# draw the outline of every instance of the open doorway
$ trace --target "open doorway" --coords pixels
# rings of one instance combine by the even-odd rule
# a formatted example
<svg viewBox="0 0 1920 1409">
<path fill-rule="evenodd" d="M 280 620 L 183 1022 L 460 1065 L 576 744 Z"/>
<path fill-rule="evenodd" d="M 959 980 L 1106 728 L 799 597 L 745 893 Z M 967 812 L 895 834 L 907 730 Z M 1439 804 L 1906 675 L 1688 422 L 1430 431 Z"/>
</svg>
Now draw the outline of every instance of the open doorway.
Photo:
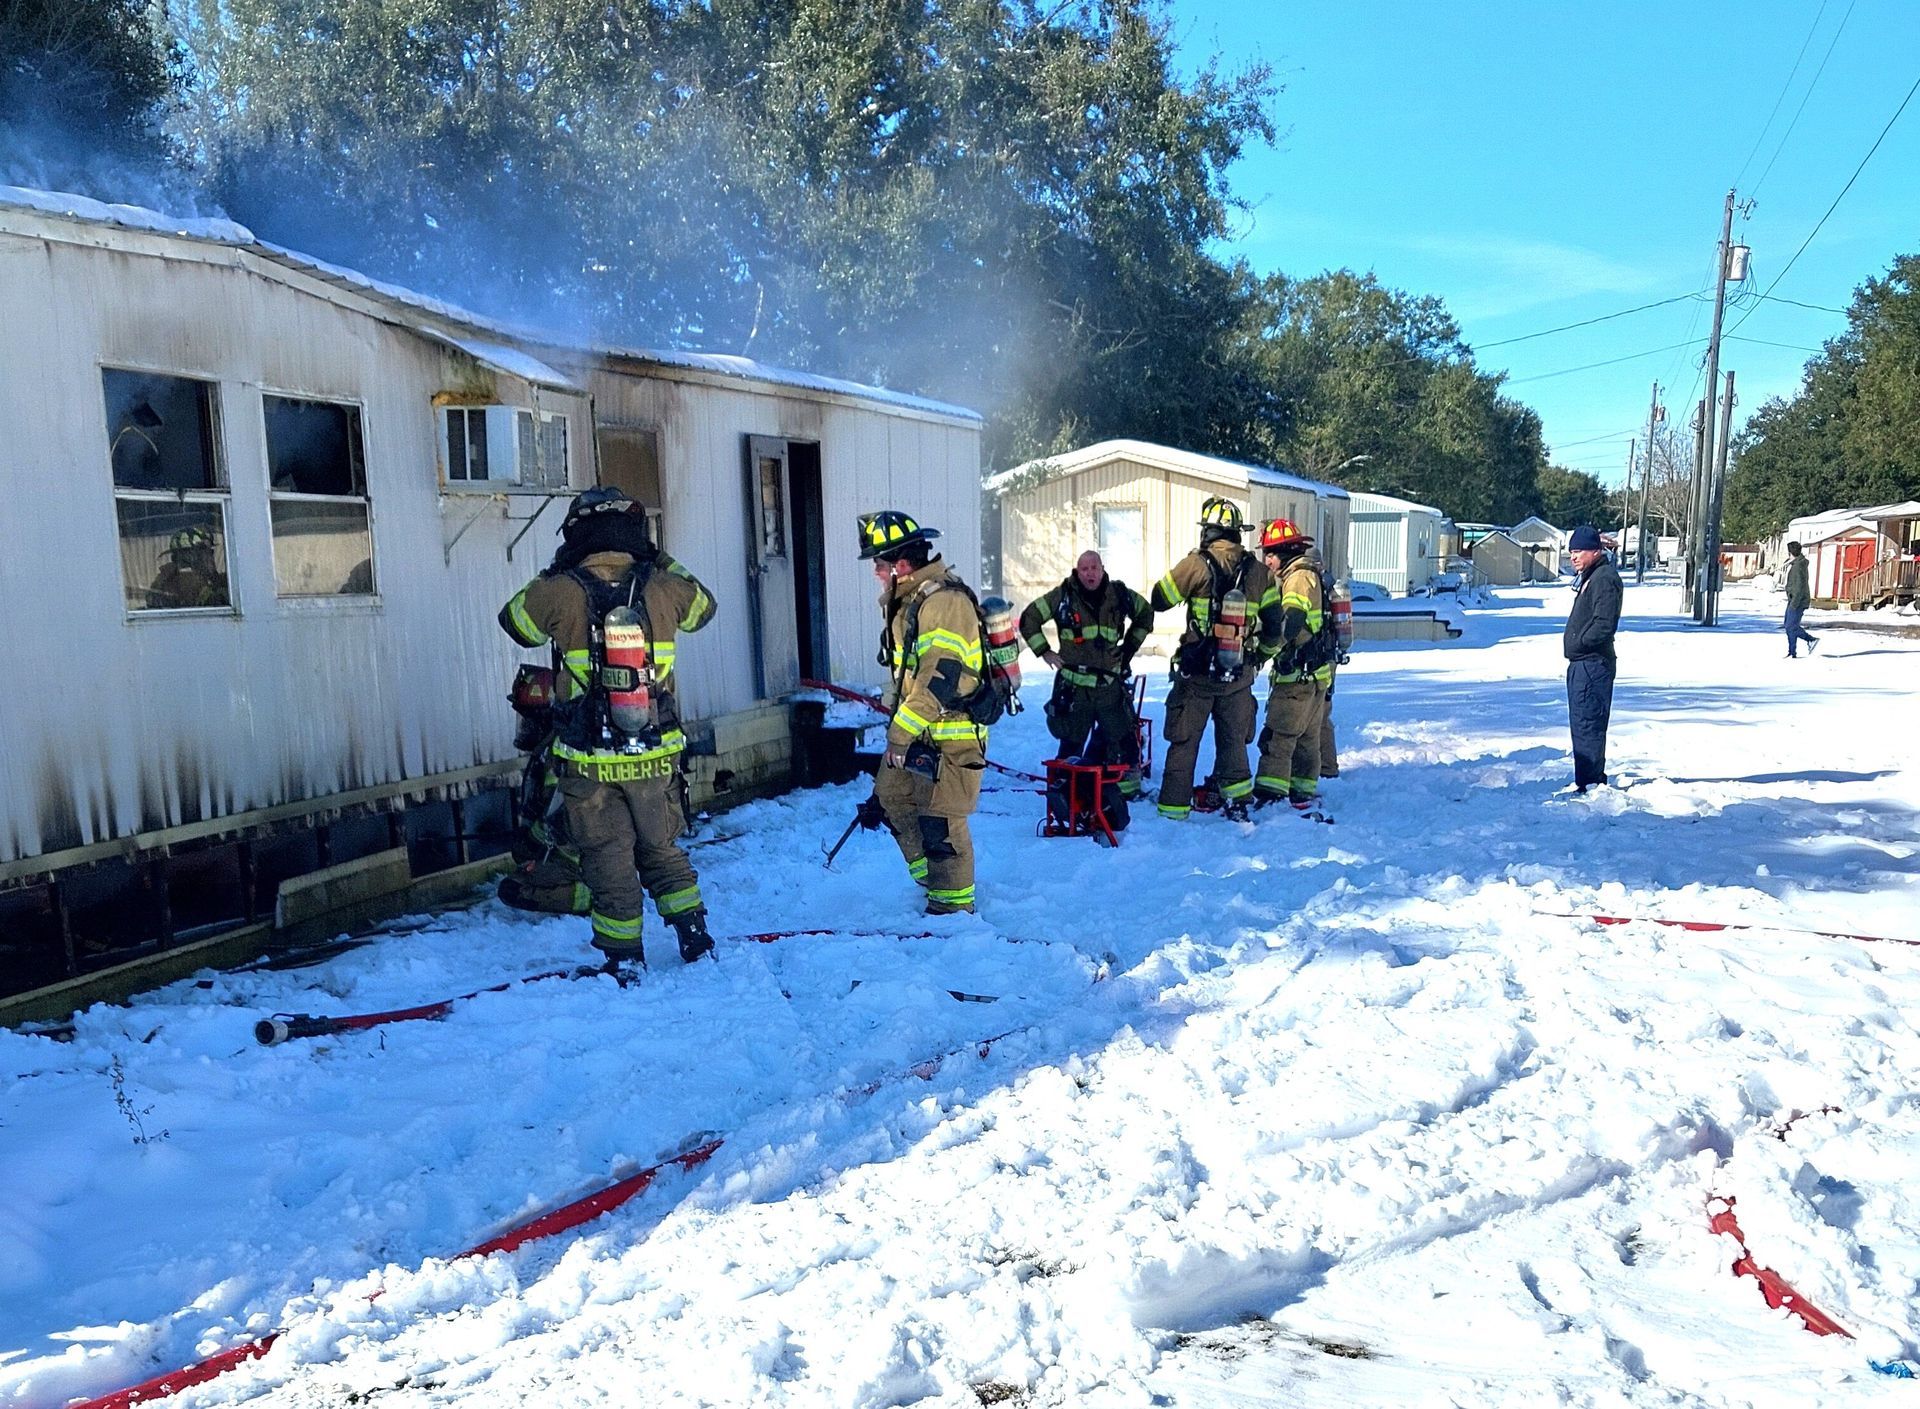
<svg viewBox="0 0 1920 1409">
<path fill-rule="evenodd" d="M 828 646 L 826 544 L 820 446 L 813 442 L 789 442 L 789 492 L 793 521 L 796 625 L 800 675 L 805 679 L 830 680 L 831 662 Z"/>
<path fill-rule="evenodd" d="M 816 443 L 749 435 L 746 439 L 746 505 L 749 552 L 749 605 L 755 645 L 758 698 L 771 700 L 794 689 L 801 678 L 825 678 L 831 666 L 827 634 L 825 542 L 820 446 Z"/>
</svg>

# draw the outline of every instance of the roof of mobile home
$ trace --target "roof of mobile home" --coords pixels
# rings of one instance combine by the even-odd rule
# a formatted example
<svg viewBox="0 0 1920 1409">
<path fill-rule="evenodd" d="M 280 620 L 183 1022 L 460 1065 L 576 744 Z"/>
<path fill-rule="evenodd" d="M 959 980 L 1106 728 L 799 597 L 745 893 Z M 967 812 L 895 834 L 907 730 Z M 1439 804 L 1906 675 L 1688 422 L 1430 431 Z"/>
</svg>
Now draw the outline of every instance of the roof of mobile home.
<svg viewBox="0 0 1920 1409">
<path fill-rule="evenodd" d="M 1071 452 L 1032 460 L 990 477 L 984 484 L 989 491 L 998 491 L 1031 474 L 1042 481 L 1063 477 L 1114 459 L 1124 459 L 1158 469 L 1215 481 L 1229 488 L 1242 489 L 1252 484 L 1305 490 L 1318 496 L 1349 498 L 1345 489 L 1265 466 L 1254 465 L 1132 439 L 1116 439 L 1099 442 Z"/>
<path fill-rule="evenodd" d="M 0 185 L 0 230 L 8 227 L 10 217 L 22 212 L 95 227 L 109 240 L 113 231 L 131 231 L 245 250 L 267 261 L 305 273 L 405 312 L 415 330 L 460 349 L 486 365 L 543 386 L 578 391 L 580 387 L 541 360 L 500 340 L 589 353 L 700 375 L 790 387 L 978 425 L 984 418 L 968 408 L 889 389 L 764 364 L 745 357 L 700 352 L 591 345 L 550 330 L 505 324 L 428 294 L 398 286 L 261 239 L 246 227 L 221 217 L 175 216 L 134 205 L 109 204 L 81 196 Z M 422 322 L 422 317 L 471 331 L 472 337 L 451 334 Z"/>
<path fill-rule="evenodd" d="M 1444 519 L 1448 517 L 1444 511 L 1436 507 L 1378 493 L 1356 491 L 1350 496 L 1355 512 L 1378 512 L 1423 513 Z"/>
</svg>

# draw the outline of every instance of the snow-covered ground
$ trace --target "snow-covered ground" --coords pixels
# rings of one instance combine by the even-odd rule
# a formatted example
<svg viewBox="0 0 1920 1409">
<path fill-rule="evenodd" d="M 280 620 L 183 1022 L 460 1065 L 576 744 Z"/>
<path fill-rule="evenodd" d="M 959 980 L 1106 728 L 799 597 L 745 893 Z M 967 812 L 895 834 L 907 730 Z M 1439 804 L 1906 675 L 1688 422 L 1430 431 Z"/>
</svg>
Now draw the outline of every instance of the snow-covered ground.
<svg viewBox="0 0 1920 1409">
<path fill-rule="evenodd" d="M 1838 1405 L 1909 1393 L 1867 1363 L 1919 1357 L 1920 949 L 1808 936 L 1823 929 L 1920 940 L 1920 815 L 1914 811 L 1920 640 L 1830 631 L 1813 658 L 1786 662 L 1774 597 L 1728 593 L 1724 627 L 1707 633 L 1673 616 L 1670 584 L 1629 590 L 1610 755 L 1627 788 L 1571 799 L 1559 638 L 1566 588 L 1500 592 L 1457 643 L 1368 647 L 1339 678 L 1343 776 L 1327 786 L 1335 827 L 1280 816 L 1167 824 L 1143 808 L 1119 851 L 1033 835 L 1041 800 L 1015 779 L 992 774 L 976 822 L 982 914 L 928 922 L 890 844 L 857 833 L 831 874 L 819 862 L 860 793 L 847 786 L 760 803 L 720 818 L 696 855 L 719 934 L 831 925 L 844 933 L 764 945 L 722 941 L 721 962 L 683 969 L 663 943 L 643 987 L 594 980 L 539 983 L 469 1001 L 446 1020 L 260 1049 L 251 1025 L 276 1010 L 347 1013 L 420 1002 L 585 957 L 585 924 L 481 907 L 419 920 L 378 944 L 305 971 L 208 977 L 82 1015 L 72 1043 L 0 1032 L 0 1401 L 38 1408 L 113 1389 L 280 1327 L 270 1354 L 174 1401 L 191 1405 L 1066 1405 Z M 719 1151 L 576 1234 L 484 1260 L 438 1259 L 711 1134 Z M 1752 1252 L 1860 1338 L 1816 1338 L 1728 1269 L 1737 1251 L 1706 1228 L 1713 1195 L 1733 1195 Z M 996 733 L 995 757 L 1031 769 L 1046 752 L 1037 707 Z M 1566 918 L 1599 912 L 1754 924 L 1713 934 Z"/>
</svg>

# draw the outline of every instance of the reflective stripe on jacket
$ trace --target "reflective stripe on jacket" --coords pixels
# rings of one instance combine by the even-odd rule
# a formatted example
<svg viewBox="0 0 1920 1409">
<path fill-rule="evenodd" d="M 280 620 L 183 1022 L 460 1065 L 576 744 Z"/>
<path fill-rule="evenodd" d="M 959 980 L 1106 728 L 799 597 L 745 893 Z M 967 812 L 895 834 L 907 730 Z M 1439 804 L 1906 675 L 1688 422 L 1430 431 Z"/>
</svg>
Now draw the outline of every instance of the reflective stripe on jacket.
<svg viewBox="0 0 1920 1409">
<path fill-rule="evenodd" d="M 887 625 L 882 647 L 893 669 L 889 700 L 893 710 L 888 729 L 889 748 L 901 750 L 923 736 L 943 750 L 986 747 L 988 731 L 952 705 L 972 694 L 986 668 L 977 612 L 961 580 L 936 556 L 924 567 L 890 586 L 880 603 Z M 915 616 L 915 640 L 904 640 L 909 616 Z"/>
<path fill-rule="evenodd" d="M 1228 539 L 1217 539 L 1202 549 L 1189 553 L 1173 566 L 1154 587 L 1150 603 L 1157 612 L 1184 606 L 1188 618 L 1179 644 L 1186 645 L 1201 639 L 1211 631 L 1213 574 L 1208 558 L 1219 568 L 1225 581 L 1231 582 L 1239 572 L 1241 560 L 1250 558 L 1245 549 Z M 1282 624 L 1279 589 L 1261 560 L 1251 557 L 1242 587 L 1249 615 L 1249 655 L 1268 655 L 1278 648 Z"/>
<path fill-rule="evenodd" d="M 1272 677 L 1276 683 L 1289 683 L 1312 679 L 1326 685 L 1332 678 L 1332 665 L 1328 663 L 1311 671 L 1281 668 L 1288 651 L 1304 648 L 1320 633 L 1325 622 L 1323 591 L 1320 574 L 1303 551 L 1283 564 L 1279 588 L 1283 624 L 1279 652 L 1275 655 Z"/>
<path fill-rule="evenodd" d="M 649 646 L 663 728 L 659 745 L 640 753 L 600 751 L 557 739 L 552 752 L 583 775 L 603 781 L 631 781 L 669 773 L 672 759 L 686 746 L 673 697 L 673 675 L 677 656 L 676 633 L 699 631 L 716 612 L 713 598 L 693 574 L 665 553 L 657 554 L 641 593 L 653 634 Z M 585 588 L 566 573 L 537 576 L 510 599 L 498 614 L 502 627 L 517 643 L 530 648 L 550 643 L 556 659 L 555 701 L 562 706 L 585 695 L 591 686 L 590 606 Z M 587 556 L 579 567 L 603 582 L 617 583 L 636 562 L 630 554 L 607 551 Z"/>
<path fill-rule="evenodd" d="M 1050 648 L 1043 627 L 1053 621 L 1059 639 L 1060 673 L 1070 684 L 1089 687 L 1111 682 L 1125 674 L 1126 666 L 1153 628 L 1154 610 L 1146 598 L 1115 578 L 1106 578 L 1097 593 L 1090 596 L 1071 575 L 1063 583 L 1030 603 L 1020 617 L 1019 632 L 1033 653 L 1042 657 Z"/>
</svg>

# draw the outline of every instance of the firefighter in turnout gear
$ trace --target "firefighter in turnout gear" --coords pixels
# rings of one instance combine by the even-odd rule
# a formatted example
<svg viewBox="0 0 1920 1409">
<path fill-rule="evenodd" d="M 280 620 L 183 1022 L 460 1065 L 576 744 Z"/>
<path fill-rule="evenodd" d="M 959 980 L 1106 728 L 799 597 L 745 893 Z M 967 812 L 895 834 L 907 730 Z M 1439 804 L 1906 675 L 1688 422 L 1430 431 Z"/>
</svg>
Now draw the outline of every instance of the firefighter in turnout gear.
<svg viewBox="0 0 1920 1409">
<path fill-rule="evenodd" d="M 156 609 L 226 607 L 230 605 L 229 580 L 221 569 L 212 532 L 206 527 L 196 525 L 179 531 L 172 536 L 162 564 L 147 591 L 145 606 Z"/>
<path fill-rule="evenodd" d="M 1028 647 L 1057 671 L 1053 695 L 1046 709 L 1048 726 L 1066 755 L 1129 765 L 1120 786 L 1123 796 L 1137 796 L 1140 781 L 1138 736 L 1130 677 L 1132 661 L 1154 623 L 1154 609 L 1145 597 L 1109 575 L 1097 551 L 1083 552 L 1073 573 L 1058 586 L 1029 604 L 1021 616 L 1018 628 Z M 1100 758 L 1088 758 L 1086 746 L 1097 723 L 1104 748 Z M 1050 646 L 1043 628 L 1051 620 L 1059 638 L 1058 650 Z"/>
<path fill-rule="evenodd" d="M 1260 542 L 1263 555 L 1278 584 L 1282 629 L 1273 662 L 1266 721 L 1260 736 L 1261 756 L 1255 780 L 1255 798 L 1262 803 L 1288 800 L 1297 812 L 1309 813 L 1317 800 L 1321 735 L 1327 691 L 1332 675 L 1331 622 L 1327 616 L 1320 571 L 1309 555 L 1312 543 L 1292 520 L 1276 519 L 1265 525 Z"/>
<path fill-rule="evenodd" d="M 1174 682 L 1167 701 L 1163 736 L 1167 748 L 1157 808 L 1162 817 L 1184 820 L 1191 811 L 1194 772 L 1202 736 L 1210 719 L 1215 728 L 1215 783 L 1231 817 L 1243 818 L 1253 785 L 1247 754 L 1257 712 L 1251 688 L 1262 657 L 1278 647 L 1281 619 L 1278 590 L 1264 564 L 1242 547 L 1243 518 L 1237 504 L 1213 497 L 1202 506 L 1199 549 L 1183 557 L 1154 587 L 1150 603 L 1157 612 L 1184 608 L 1187 622 L 1174 657 Z"/>
<path fill-rule="evenodd" d="M 593 942 L 617 969 L 630 962 L 643 967 L 642 922 L 644 899 L 650 893 L 661 919 L 676 931 L 681 958 L 690 963 L 713 948 L 696 873 L 676 841 L 685 824 L 680 795 L 679 756 L 685 744 L 673 691 L 677 635 L 702 629 L 714 616 L 714 599 L 692 573 L 652 544 L 641 510 L 619 489 L 598 487 L 576 497 L 561 527 L 563 542 L 551 565 L 510 600 L 498 615 L 504 630 L 523 647 L 551 643 L 555 671 L 553 764 L 591 903 Z"/>
<path fill-rule="evenodd" d="M 987 728 L 973 720 L 967 705 L 983 685 L 987 669 L 979 615 L 971 589 L 930 548 L 939 532 L 896 510 L 884 510 L 859 519 L 860 557 L 873 564 L 884 627 L 878 660 L 892 672 L 883 702 L 890 711 L 885 755 L 875 777 L 874 797 L 915 881 L 924 888 L 928 915 L 974 910 L 974 861 L 969 820 L 978 803 L 986 757 Z"/>
</svg>

